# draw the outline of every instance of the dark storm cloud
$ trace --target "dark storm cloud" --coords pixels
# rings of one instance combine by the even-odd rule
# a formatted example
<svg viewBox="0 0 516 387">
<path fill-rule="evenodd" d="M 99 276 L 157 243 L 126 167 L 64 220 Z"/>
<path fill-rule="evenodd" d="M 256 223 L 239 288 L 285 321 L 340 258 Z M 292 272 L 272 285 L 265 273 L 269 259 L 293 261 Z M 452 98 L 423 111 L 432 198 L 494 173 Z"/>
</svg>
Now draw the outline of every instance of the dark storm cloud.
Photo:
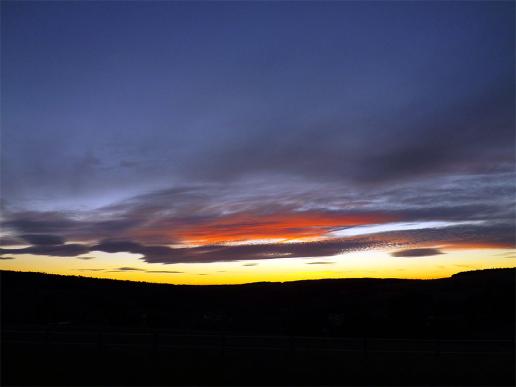
<svg viewBox="0 0 516 387">
<path fill-rule="evenodd" d="M 394 257 L 422 257 L 439 255 L 444 253 L 438 249 L 432 248 L 421 248 L 417 249 L 408 249 L 397 251 L 390 254 Z"/>
<path fill-rule="evenodd" d="M 25 234 L 20 236 L 20 238 L 33 245 L 60 245 L 65 243 L 64 239 L 60 237 L 55 235 L 37 234 Z"/>
</svg>

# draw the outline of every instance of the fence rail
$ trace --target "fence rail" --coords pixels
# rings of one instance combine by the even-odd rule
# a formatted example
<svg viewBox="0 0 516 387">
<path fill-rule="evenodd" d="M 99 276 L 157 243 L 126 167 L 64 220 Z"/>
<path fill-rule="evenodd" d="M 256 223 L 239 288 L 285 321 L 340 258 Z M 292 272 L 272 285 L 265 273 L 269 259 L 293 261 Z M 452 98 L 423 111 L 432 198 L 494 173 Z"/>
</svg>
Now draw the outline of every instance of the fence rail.
<svg viewBox="0 0 516 387">
<path fill-rule="evenodd" d="M 355 338 L 333 337 L 285 336 L 214 335 L 184 334 L 175 334 L 155 332 L 87 332 L 40 330 L 32 331 L 10 330 L 2 330 L 2 342 L 6 344 L 21 345 L 80 346 L 95 346 L 101 350 L 120 348 L 157 352 L 171 350 L 217 350 L 222 352 L 227 351 L 279 351 L 302 352 L 332 352 L 373 353 L 425 353 L 438 355 L 449 354 L 485 354 L 514 355 L 515 349 L 514 340 L 490 339 L 473 340 L 463 339 L 424 339 L 402 338 Z"/>
</svg>

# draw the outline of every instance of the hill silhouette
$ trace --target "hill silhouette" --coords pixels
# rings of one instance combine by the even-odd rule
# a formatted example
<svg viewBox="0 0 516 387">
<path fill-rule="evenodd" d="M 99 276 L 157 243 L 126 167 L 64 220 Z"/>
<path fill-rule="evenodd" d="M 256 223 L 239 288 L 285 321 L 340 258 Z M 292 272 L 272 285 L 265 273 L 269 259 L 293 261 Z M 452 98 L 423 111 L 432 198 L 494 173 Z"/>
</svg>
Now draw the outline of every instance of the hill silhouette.
<svg viewBox="0 0 516 387">
<path fill-rule="evenodd" d="M 459 273 L 449 278 L 430 280 L 370 279 L 335 279 L 237 285 L 171 285 L 8 271 L 1 271 L 2 341 L 2 385 L 249 385 L 510 385 L 514 383 L 514 317 L 516 269 L 493 269 Z"/>
<path fill-rule="evenodd" d="M 514 337 L 514 297 L 515 269 L 492 269 L 459 273 L 450 278 L 430 280 L 370 279 L 344 279 L 310 280 L 281 283 L 254 283 L 242 285 L 173 285 L 6 271 L 1 272 L 3 326 L 44 324 L 59 324 L 68 326 L 116 328 L 144 328 L 189 331 L 208 331 L 271 334 L 394 337 L 474 337 L 479 338 Z"/>
</svg>

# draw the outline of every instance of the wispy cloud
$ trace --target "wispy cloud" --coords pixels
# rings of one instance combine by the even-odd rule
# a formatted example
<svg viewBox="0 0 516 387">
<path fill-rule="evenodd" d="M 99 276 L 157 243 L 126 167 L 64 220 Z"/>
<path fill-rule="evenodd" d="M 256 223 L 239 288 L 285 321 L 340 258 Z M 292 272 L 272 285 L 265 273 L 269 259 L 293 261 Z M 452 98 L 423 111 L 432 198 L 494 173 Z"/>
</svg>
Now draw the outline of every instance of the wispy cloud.
<svg viewBox="0 0 516 387">
<path fill-rule="evenodd" d="M 397 251 L 390 254 L 394 257 L 423 257 L 439 255 L 444 253 L 438 249 L 432 248 L 420 248 L 416 249 L 408 249 Z"/>
<path fill-rule="evenodd" d="M 74 257 L 85 253 L 97 251 L 112 253 L 124 252 L 141 255 L 143 260 L 149 263 L 161 263 L 165 264 L 184 263 L 205 263 L 221 261 L 239 261 L 243 260 L 258 261 L 262 259 L 327 257 L 354 251 L 399 247 L 405 247 L 411 250 L 417 250 L 417 245 L 424 245 L 435 244 L 465 248 L 472 247 L 514 247 L 515 231 L 515 225 L 511 223 L 496 224 L 467 225 L 439 228 L 393 231 L 361 236 L 302 242 L 231 245 L 209 245 L 177 247 L 162 245 L 148 245 L 129 240 L 105 240 L 95 244 L 68 244 L 52 246 L 40 245 L 16 249 L 0 248 L 0 254 L 16 255 L 21 254 L 49 255 L 67 257 Z M 127 270 L 135 268 L 124 268 Z"/>
<path fill-rule="evenodd" d="M 306 262 L 306 264 L 315 265 L 320 265 L 335 264 L 335 262 L 325 261 L 321 261 L 317 262 Z"/>
<path fill-rule="evenodd" d="M 422 221 L 420 222 L 406 222 L 377 224 L 353 227 L 340 230 L 334 230 L 328 234 L 334 237 L 346 237 L 362 235 L 383 233 L 387 232 L 413 230 L 436 229 L 455 226 L 470 225 L 480 225 L 486 223 L 483 221 Z"/>
</svg>

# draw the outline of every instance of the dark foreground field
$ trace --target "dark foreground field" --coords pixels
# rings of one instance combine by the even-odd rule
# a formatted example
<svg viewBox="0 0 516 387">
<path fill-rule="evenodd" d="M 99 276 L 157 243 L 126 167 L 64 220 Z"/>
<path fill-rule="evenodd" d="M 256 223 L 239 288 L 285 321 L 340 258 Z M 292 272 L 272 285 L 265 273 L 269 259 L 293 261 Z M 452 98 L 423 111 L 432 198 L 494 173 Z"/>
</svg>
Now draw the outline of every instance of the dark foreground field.
<svg viewBox="0 0 516 387">
<path fill-rule="evenodd" d="M 514 385 L 514 324 L 515 268 L 462 273 L 447 279 L 423 281 L 363 279 L 307 281 L 226 286 L 173 286 L 26 273 L 2 272 L 2 385 L 487 385 Z"/>
</svg>

